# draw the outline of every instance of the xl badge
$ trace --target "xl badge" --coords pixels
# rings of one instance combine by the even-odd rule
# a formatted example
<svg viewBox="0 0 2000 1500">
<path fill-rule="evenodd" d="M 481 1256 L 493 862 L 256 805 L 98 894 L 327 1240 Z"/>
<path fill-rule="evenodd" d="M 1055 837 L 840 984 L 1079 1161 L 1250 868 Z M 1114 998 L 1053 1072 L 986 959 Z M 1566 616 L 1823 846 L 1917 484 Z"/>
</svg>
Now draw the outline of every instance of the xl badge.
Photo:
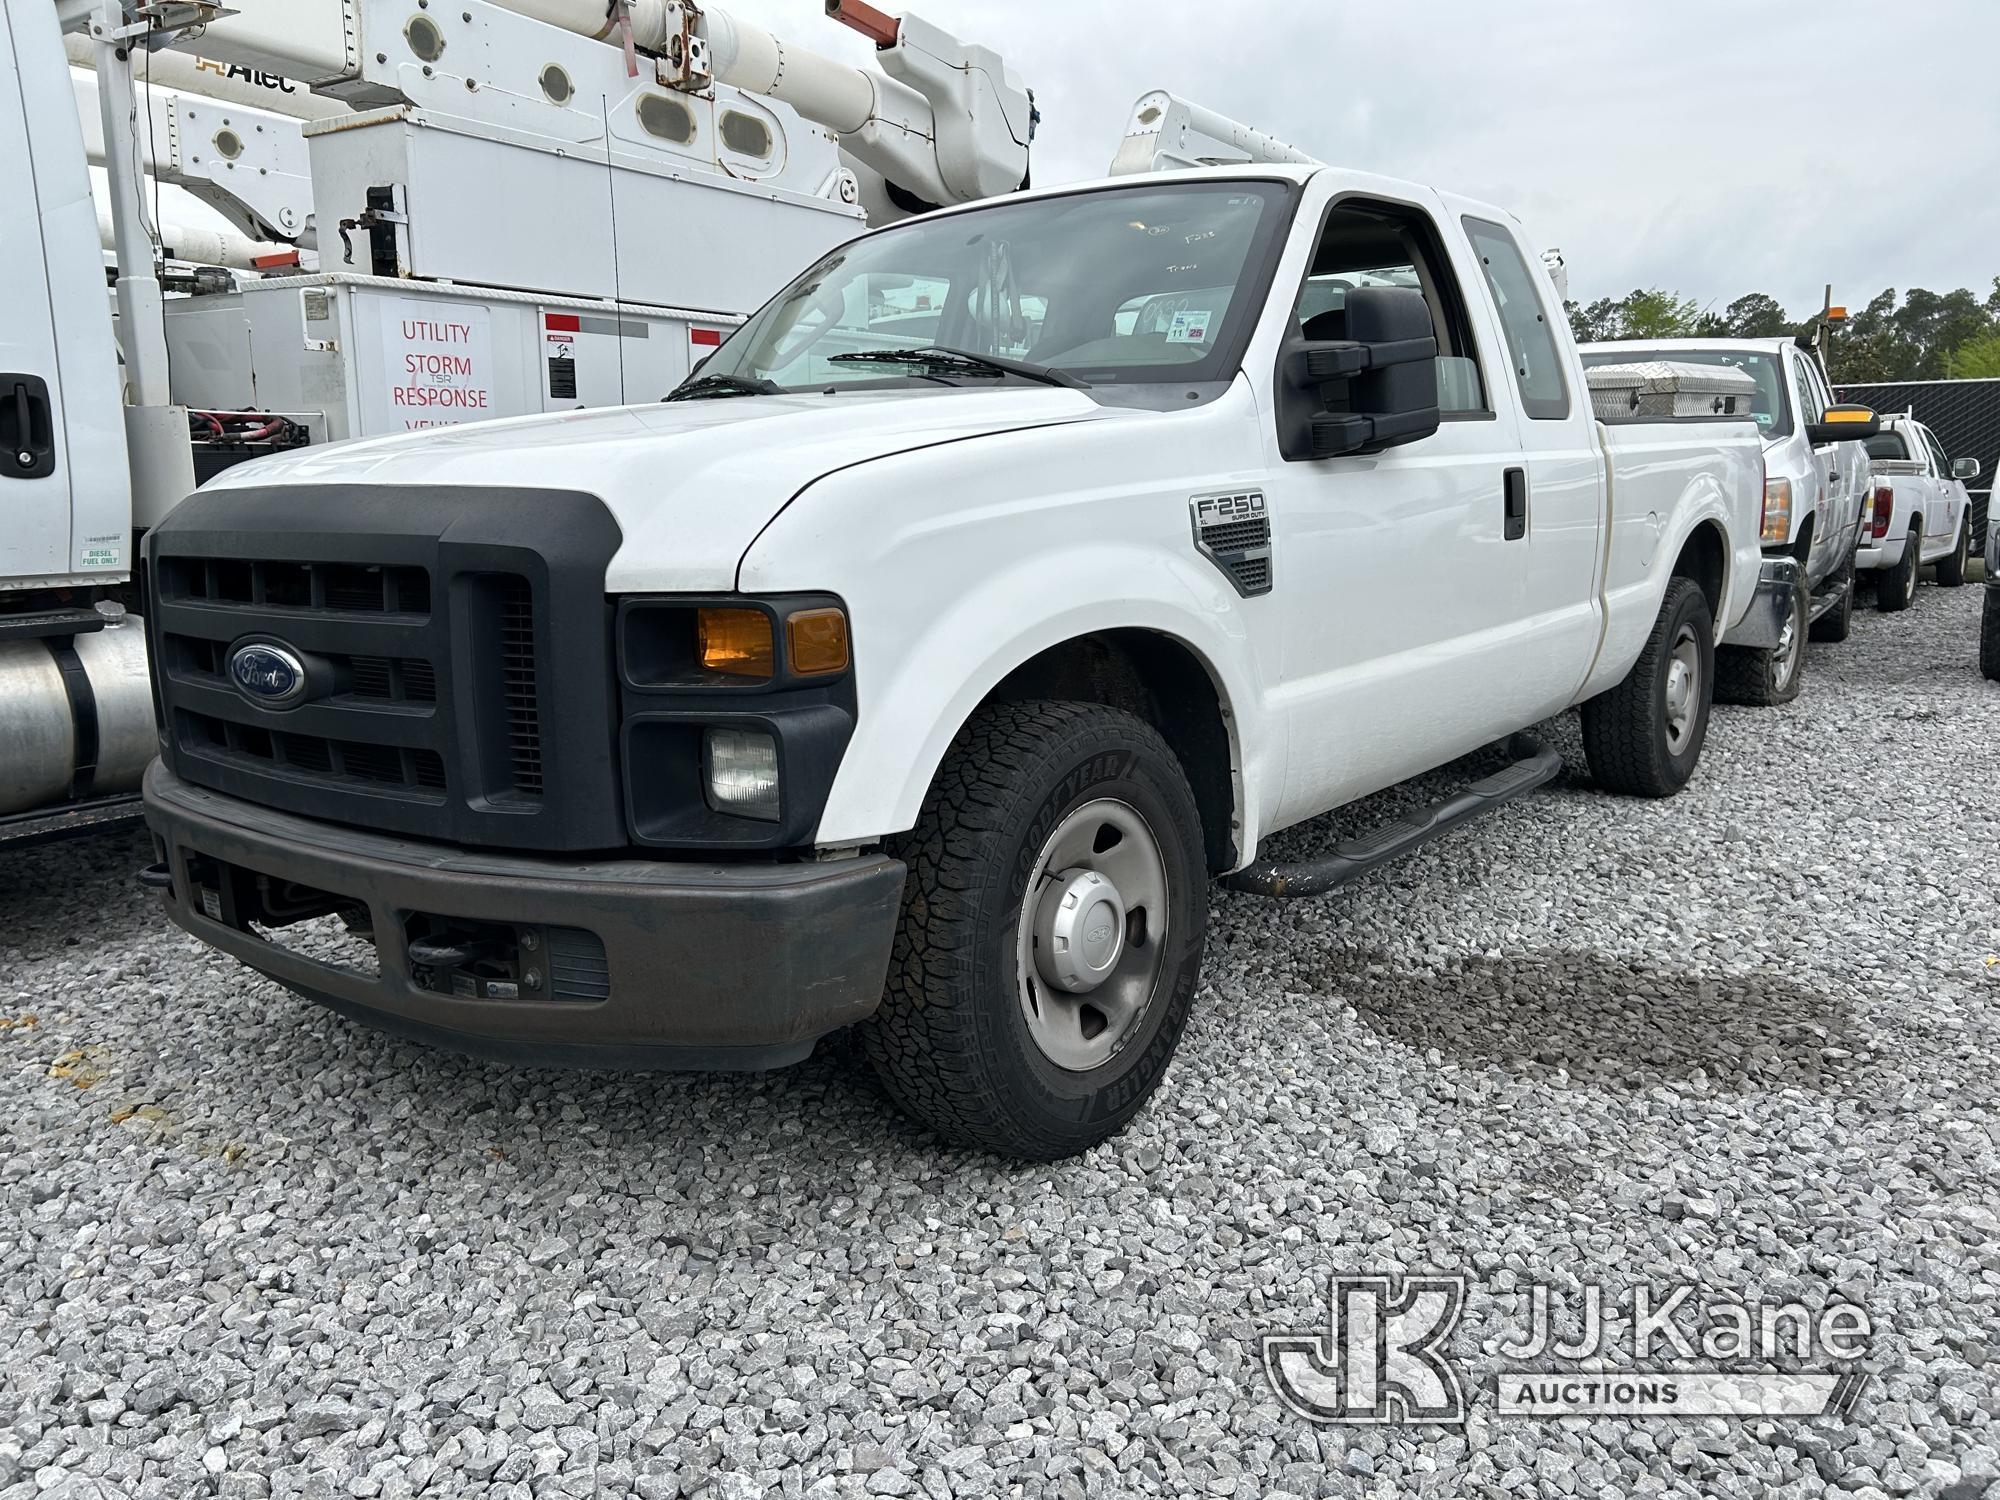
<svg viewBox="0 0 2000 1500">
<path fill-rule="evenodd" d="M 229 656 L 229 673 L 238 690 L 255 703 L 268 708 L 288 708 L 303 699 L 309 688 L 307 670 L 301 658 L 289 648 L 270 642 L 252 642 L 238 646 Z"/>
</svg>

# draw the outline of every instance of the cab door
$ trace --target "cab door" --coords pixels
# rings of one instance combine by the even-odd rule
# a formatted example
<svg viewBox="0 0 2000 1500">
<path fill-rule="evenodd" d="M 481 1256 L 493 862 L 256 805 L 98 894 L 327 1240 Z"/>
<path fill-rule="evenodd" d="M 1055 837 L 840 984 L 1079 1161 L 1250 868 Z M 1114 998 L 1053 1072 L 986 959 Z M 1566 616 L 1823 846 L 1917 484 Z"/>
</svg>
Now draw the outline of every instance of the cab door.
<svg viewBox="0 0 2000 1500">
<path fill-rule="evenodd" d="M 1933 433 L 1921 424 L 1917 425 L 1933 477 L 1927 489 L 1927 510 L 1924 521 L 1926 536 L 1925 557 L 1945 555 L 1956 542 L 1959 525 L 1970 500 L 1963 482 L 1952 477 L 1949 459 Z"/>
<path fill-rule="evenodd" d="M 1842 566 L 1856 541 L 1861 511 L 1869 496 L 1869 467 L 1864 445 L 1856 441 L 1813 445 L 1811 449 L 1817 489 L 1813 535 L 1807 562 L 1808 581 L 1815 587 Z M 1799 400 L 1798 420 L 1802 435 L 1807 425 L 1821 423 L 1834 398 L 1817 361 L 1794 349 L 1788 355 Z"/>
<path fill-rule="evenodd" d="M 1595 474 L 1582 494 L 1551 477 L 1540 513 L 1505 350 L 1489 315 L 1480 269 L 1435 194 L 1405 199 L 1334 187 L 1309 195 L 1300 219 L 1319 225 L 1307 267 L 1297 284 L 1272 290 L 1309 339 L 1342 339 L 1346 293 L 1362 287 L 1406 287 L 1425 296 L 1439 347 L 1440 428 L 1425 438 L 1368 454 L 1290 461 L 1279 450 L 1274 421 L 1264 431 L 1277 590 L 1290 596 L 1278 695 L 1291 727 L 1289 772 L 1275 825 L 1307 817 L 1453 758 L 1561 707 L 1581 677 L 1587 656 L 1566 605 L 1588 614 L 1590 561 L 1561 589 L 1537 572 L 1538 545 L 1575 549 L 1580 526 L 1594 558 Z M 1580 643 L 1566 654 L 1552 635 Z"/>
</svg>

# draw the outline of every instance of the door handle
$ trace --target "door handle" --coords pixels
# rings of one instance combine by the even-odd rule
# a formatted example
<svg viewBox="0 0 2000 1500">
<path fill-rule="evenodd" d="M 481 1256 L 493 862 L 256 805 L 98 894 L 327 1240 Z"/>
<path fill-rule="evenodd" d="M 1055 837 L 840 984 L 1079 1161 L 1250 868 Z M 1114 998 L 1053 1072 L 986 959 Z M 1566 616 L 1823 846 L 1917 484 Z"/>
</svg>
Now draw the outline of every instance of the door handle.
<svg viewBox="0 0 2000 1500">
<path fill-rule="evenodd" d="M 55 450 L 51 402 L 46 381 L 40 376 L 24 373 L 0 373 L 0 478 L 31 479 L 49 477 L 55 470 Z"/>
<path fill-rule="evenodd" d="M 1527 529 L 1528 513 L 1527 479 L 1525 469 L 1512 466 L 1504 471 L 1503 498 L 1503 540 L 1516 540 L 1524 537 Z"/>
</svg>

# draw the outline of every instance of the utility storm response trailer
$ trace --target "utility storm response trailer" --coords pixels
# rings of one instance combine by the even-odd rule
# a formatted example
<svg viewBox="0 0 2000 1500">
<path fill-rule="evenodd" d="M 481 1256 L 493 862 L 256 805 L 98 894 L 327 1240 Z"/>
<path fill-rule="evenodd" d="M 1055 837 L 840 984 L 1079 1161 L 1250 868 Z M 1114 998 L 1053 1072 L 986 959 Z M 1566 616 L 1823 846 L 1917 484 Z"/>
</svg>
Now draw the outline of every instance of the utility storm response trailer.
<svg viewBox="0 0 2000 1500">
<path fill-rule="evenodd" d="M 0 254 L 8 295 L 0 321 L 0 844 L 135 816 L 138 776 L 157 744 L 133 570 L 139 541 L 201 482 L 249 459 L 345 439 L 661 398 L 797 269 L 876 222 L 1016 188 L 1027 179 L 1033 103 L 1000 57 L 914 18 L 827 7 L 875 40 L 874 68 L 853 68 L 781 41 L 715 7 L 634 5 L 631 51 L 594 0 L 459 0 L 445 8 L 382 0 L 263 0 L 235 7 L 0 0 L 0 166 L 21 191 Z M 155 208 L 161 191 L 191 195 L 227 220 L 226 229 L 183 224 Z M 856 346 L 893 344 L 896 313 L 921 313 L 906 289 L 882 288 L 885 325 Z M 103 169 L 108 206 L 93 203 L 90 167 Z M 115 318 L 99 244 L 115 261 Z"/>
</svg>

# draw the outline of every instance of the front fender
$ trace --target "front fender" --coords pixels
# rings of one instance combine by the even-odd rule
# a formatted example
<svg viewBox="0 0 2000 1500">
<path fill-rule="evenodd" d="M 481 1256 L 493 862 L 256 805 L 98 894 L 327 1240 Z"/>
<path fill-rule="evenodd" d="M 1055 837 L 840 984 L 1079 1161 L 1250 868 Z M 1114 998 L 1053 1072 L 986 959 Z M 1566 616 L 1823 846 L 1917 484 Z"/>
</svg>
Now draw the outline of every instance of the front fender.
<svg viewBox="0 0 2000 1500">
<path fill-rule="evenodd" d="M 924 798 L 955 735 L 1006 675 L 1045 650 L 1093 633 L 1126 628 L 1152 631 L 1185 645 L 1210 673 L 1230 738 L 1238 849 L 1255 850 L 1261 821 L 1256 789 L 1283 783 L 1283 735 L 1265 733 L 1268 716 L 1245 708 L 1259 699 L 1245 622 L 1198 573 L 1197 565 L 1147 549 L 1102 545 L 1026 559 L 1007 569 L 984 574 L 971 591 L 937 600 L 919 632 L 884 631 L 865 602 L 855 602 L 853 623 L 861 715 L 824 811 L 817 837 L 821 845 L 870 842 L 915 824 Z M 1106 595 L 1104 579 L 1143 577 L 1156 593 L 1147 599 Z M 1038 603 L 1046 613 L 1023 613 Z"/>
</svg>

